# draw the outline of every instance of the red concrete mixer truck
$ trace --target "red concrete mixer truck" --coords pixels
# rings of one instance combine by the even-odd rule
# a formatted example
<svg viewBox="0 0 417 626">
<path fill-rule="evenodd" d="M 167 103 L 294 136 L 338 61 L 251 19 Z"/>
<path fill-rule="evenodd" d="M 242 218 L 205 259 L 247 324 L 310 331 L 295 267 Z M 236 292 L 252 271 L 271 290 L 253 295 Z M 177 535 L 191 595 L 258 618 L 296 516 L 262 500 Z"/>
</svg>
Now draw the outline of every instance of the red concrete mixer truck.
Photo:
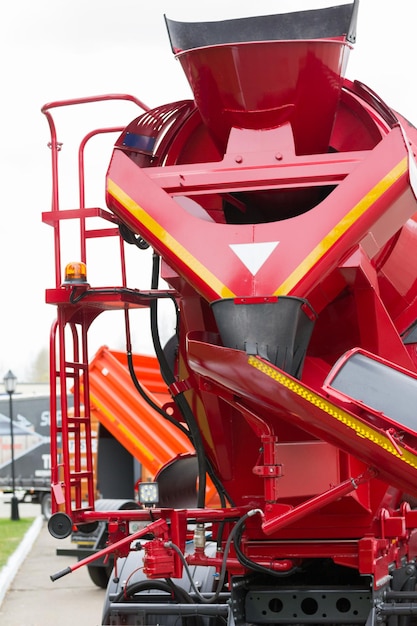
<svg viewBox="0 0 417 626">
<path fill-rule="evenodd" d="M 133 97 L 120 95 L 50 103 L 43 108 L 51 129 L 53 208 L 42 217 L 54 230 L 56 282 L 46 293 L 46 301 L 58 309 L 51 335 L 51 389 L 74 385 L 74 415 L 52 397 L 51 416 L 61 409 L 63 422 L 55 422 L 51 446 L 53 510 L 48 528 L 55 537 L 67 537 L 76 527 L 88 531 L 105 519 L 109 538 L 99 557 L 115 556 L 103 613 L 103 624 L 256 624 L 406 624 L 412 620 L 417 608 L 416 577 L 417 535 L 417 257 L 412 253 L 417 243 L 416 128 L 363 83 L 347 77 L 347 59 L 355 40 L 358 0 L 341 5 L 282 14 L 199 23 L 166 20 L 170 44 L 192 88 L 193 98 L 150 108 Z M 171 462 L 151 480 L 140 483 L 137 509 L 101 511 L 95 504 L 90 437 L 88 332 L 95 319 L 115 309 L 123 312 L 126 340 L 126 364 L 138 395 L 147 396 L 134 370 L 130 314 L 140 308 L 149 309 L 154 350 L 171 397 L 157 412 L 191 441 L 194 452 L 192 469 Z M 83 196 L 83 153 L 85 142 L 106 129 L 93 130 L 80 145 L 80 207 L 66 211 L 60 207 L 57 180 L 59 144 L 52 114 L 55 108 L 125 97 L 142 110 L 117 133 L 105 178 L 105 202 L 102 207 L 88 207 Z M 121 282 L 103 286 L 90 282 L 90 240 L 112 236 L 121 246 L 111 262 L 121 264 Z M 153 262 L 148 290 L 128 281 L 124 249 L 130 245 L 141 255 L 150 246 Z M 61 262 L 60 227 L 67 218 L 79 222 L 80 257 L 65 265 Z M 161 342 L 157 308 L 170 301 L 176 320 L 172 341 Z M 50 576 L 65 585 L 65 575 L 93 562 L 94 555 Z M 86 468 L 70 455 L 69 445 L 88 451 Z M 213 505 L 207 497 L 209 483 L 218 492 Z"/>
</svg>

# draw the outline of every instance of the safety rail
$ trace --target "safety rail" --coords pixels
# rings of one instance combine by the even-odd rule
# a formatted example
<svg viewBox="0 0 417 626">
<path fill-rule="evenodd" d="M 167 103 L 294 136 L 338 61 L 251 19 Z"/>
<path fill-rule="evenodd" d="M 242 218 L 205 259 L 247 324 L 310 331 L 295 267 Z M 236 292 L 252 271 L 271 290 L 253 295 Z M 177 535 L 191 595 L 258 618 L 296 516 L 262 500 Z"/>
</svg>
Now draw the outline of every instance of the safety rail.
<svg viewBox="0 0 417 626">
<path fill-rule="evenodd" d="M 125 309 L 132 305 L 132 298 L 115 296 L 97 304 L 92 296 L 75 304 L 71 302 L 71 288 L 63 286 L 61 247 L 61 220 L 79 220 L 80 262 L 87 264 L 87 239 L 117 237 L 119 241 L 120 255 L 121 285 L 126 288 L 126 265 L 123 240 L 119 233 L 117 219 L 107 210 L 97 207 L 86 207 L 85 194 L 85 150 L 89 141 L 99 135 L 121 132 L 125 126 L 114 126 L 92 130 L 83 137 L 78 147 L 78 188 L 79 208 L 62 209 L 59 185 L 58 156 L 63 144 L 58 141 L 56 125 L 51 110 L 59 108 L 116 100 L 131 102 L 145 112 L 149 108 L 135 97 L 127 94 L 109 94 L 47 103 L 41 109 L 47 118 L 50 130 L 50 140 L 52 175 L 52 195 L 51 210 L 42 214 L 42 221 L 54 228 L 55 289 L 47 291 L 46 301 L 57 306 L 57 319 L 52 325 L 50 337 L 50 382 L 52 510 L 73 510 L 76 518 L 78 512 L 94 509 L 95 493 L 91 419 L 89 396 L 88 350 L 87 333 L 91 322 L 100 312 L 109 308 Z M 87 228 L 87 221 L 90 217 L 102 219 L 105 223 L 102 228 Z M 71 387 L 74 398 L 74 407 L 70 411 L 67 401 L 67 391 Z"/>
<path fill-rule="evenodd" d="M 150 108 L 135 97 L 127 94 L 110 94 L 58 101 L 45 104 L 41 110 L 46 117 L 49 125 L 51 138 L 48 146 L 51 150 L 52 182 L 52 189 L 51 212 L 43 214 L 42 218 L 44 222 L 54 227 L 55 258 L 55 270 L 56 288 L 62 284 L 61 263 L 60 220 L 65 219 L 80 219 L 80 241 L 81 261 L 86 263 L 86 238 L 93 236 L 103 236 L 116 234 L 116 230 L 106 233 L 99 233 L 95 231 L 87 234 L 85 221 L 87 217 L 99 216 L 110 221 L 115 221 L 110 212 L 97 208 L 86 209 L 85 204 L 85 190 L 84 159 L 85 149 L 89 140 L 100 134 L 121 132 L 125 126 L 114 126 L 106 128 L 99 128 L 91 131 L 80 142 L 78 153 L 78 176 L 79 198 L 79 208 L 74 211 L 62 211 L 60 207 L 58 163 L 58 156 L 63 144 L 58 141 L 56 125 L 51 113 L 51 109 L 109 101 L 123 101 L 132 102 L 145 112 Z"/>
</svg>

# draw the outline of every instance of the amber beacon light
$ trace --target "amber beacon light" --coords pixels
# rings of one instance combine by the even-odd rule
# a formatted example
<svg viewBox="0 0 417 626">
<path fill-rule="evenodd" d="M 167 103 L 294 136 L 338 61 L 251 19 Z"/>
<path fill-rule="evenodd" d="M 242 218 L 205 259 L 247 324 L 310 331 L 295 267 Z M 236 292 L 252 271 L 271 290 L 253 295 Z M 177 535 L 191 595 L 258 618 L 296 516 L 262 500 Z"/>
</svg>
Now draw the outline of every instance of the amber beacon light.
<svg viewBox="0 0 417 626">
<path fill-rule="evenodd" d="M 87 284 L 87 276 L 86 267 L 85 263 L 81 262 L 69 262 L 65 268 L 65 272 L 64 285 L 81 285 Z"/>
</svg>

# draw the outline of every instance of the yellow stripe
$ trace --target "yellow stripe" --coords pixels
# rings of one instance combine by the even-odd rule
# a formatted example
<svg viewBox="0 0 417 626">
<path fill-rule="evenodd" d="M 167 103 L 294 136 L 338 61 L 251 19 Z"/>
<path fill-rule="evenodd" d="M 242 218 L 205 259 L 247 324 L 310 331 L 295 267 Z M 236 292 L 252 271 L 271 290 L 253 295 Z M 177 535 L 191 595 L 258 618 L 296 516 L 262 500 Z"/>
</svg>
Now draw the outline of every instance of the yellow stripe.
<svg viewBox="0 0 417 626">
<path fill-rule="evenodd" d="M 358 220 L 375 201 L 393 184 L 408 170 L 408 157 L 405 157 L 380 181 L 359 202 L 320 242 L 282 284 L 277 289 L 273 295 L 281 295 L 289 293 L 294 287 L 311 269 L 325 254 L 346 231 L 350 228 L 353 223 Z"/>
<path fill-rule="evenodd" d="M 107 188 L 108 192 L 137 220 L 156 236 L 159 241 L 194 272 L 194 274 L 212 289 L 221 298 L 233 297 L 236 295 L 203 265 L 185 248 L 177 241 L 140 206 L 113 181 L 108 178 Z"/>
<path fill-rule="evenodd" d="M 279 371 L 271 367 L 264 362 L 253 356 L 248 356 L 248 364 L 257 369 L 302 398 L 309 402 L 354 431 L 361 438 L 367 439 L 417 470 L 417 456 L 405 449 L 398 442 L 398 448 L 401 448 L 401 454 L 388 438 L 341 409 L 325 400 L 310 390 L 304 387 L 299 383 L 287 377 Z"/>
</svg>

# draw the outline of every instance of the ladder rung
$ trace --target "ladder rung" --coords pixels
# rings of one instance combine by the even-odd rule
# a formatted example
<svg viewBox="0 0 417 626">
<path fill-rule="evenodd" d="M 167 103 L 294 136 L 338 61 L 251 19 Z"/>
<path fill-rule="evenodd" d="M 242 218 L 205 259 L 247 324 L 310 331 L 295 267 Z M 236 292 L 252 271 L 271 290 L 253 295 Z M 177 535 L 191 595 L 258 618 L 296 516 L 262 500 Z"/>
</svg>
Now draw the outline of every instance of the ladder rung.
<svg viewBox="0 0 417 626">
<path fill-rule="evenodd" d="M 70 417 L 68 418 L 67 419 L 67 424 L 73 424 L 76 426 L 83 424 L 86 424 L 90 422 L 90 419 L 87 417 L 78 417 L 72 418 L 74 417 Z"/>
<path fill-rule="evenodd" d="M 84 478 L 91 478 L 93 474 L 92 470 L 90 471 L 85 470 L 87 471 L 71 472 L 70 475 L 70 479 L 71 483 L 74 483 Z"/>
</svg>

